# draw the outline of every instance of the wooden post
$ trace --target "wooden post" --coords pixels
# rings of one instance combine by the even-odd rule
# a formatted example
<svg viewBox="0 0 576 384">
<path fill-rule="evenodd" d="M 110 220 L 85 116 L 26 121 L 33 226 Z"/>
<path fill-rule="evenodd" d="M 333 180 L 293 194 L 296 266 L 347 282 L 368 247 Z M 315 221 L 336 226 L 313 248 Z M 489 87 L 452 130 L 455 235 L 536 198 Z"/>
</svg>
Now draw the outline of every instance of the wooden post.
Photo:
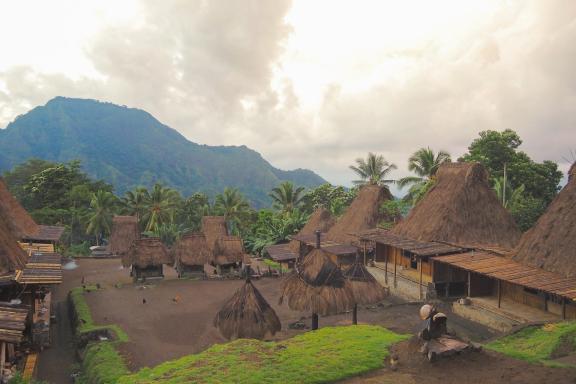
<svg viewBox="0 0 576 384">
<path fill-rule="evenodd" d="M 564 298 L 562 298 L 562 319 L 565 320 L 566 318 L 566 299 Z"/>
<path fill-rule="evenodd" d="M 394 252 L 394 278 L 393 280 L 395 289 L 397 286 L 397 258 L 396 256 L 397 252 Z"/>
<path fill-rule="evenodd" d="M 365 266 L 367 263 L 367 261 L 366 256 L 367 258 L 366 251 L 366 243 L 364 240 L 363 254 L 363 258 L 364 258 L 363 262 Z"/>
<path fill-rule="evenodd" d="M 471 296 L 471 273 L 469 270 L 467 275 L 468 283 L 468 295 L 467 295 L 469 299 Z"/>
<path fill-rule="evenodd" d="M 355 304 L 353 310 L 353 325 L 357 325 L 357 304 Z"/>
<path fill-rule="evenodd" d="M 501 280 L 498 280 L 497 283 L 498 302 L 498 308 L 501 308 L 502 288 L 501 290 Z"/>
<path fill-rule="evenodd" d="M 388 246 L 386 246 L 385 251 L 385 284 L 388 285 L 388 250 Z M 378 247 L 376 247 L 376 251 L 375 252 L 377 251 Z"/>
<path fill-rule="evenodd" d="M 421 301 L 423 298 L 422 286 L 423 280 L 423 275 L 422 260 L 420 257 L 418 260 L 418 265 L 420 270 L 419 285 L 419 297 Z"/>
<path fill-rule="evenodd" d="M 5 354 L 6 352 L 6 343 L 4 342 L 2 342 L 0 346 L 1 349 L 0 354 L 0 379 L 4 380 L 4 368 L 6 356 Z"/>
<path fill-rule="evenodd" d="M 312 316 L 312 330 L 317 330 L 319 325 L 319 318 L 317 314 L 315 313 L 313 313 Z"/>
</svg>

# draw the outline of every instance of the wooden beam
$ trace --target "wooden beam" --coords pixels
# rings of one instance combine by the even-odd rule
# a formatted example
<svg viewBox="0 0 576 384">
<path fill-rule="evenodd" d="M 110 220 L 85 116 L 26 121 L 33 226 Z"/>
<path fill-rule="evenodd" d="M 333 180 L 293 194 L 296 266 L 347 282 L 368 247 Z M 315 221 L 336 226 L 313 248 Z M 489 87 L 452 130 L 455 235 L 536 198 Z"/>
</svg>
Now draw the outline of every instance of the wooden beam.
<svg viewBox="0 0 576 384">
<path fill-rule="evenodd" d="M 363 249 L 363 253 L 364 259 L 363 264 L 365 265 L 367 264 L 366 255 L 366 243 L 364 240 L 363 245 L 364 245 Z"/>
<path fill-rule="evenodd" d="M 497 280 L 497 285 L 498 303 L 498 308 L 501 308 L 502 288 L 501 290 L 501 280 Z"/>
<path fill-rule="evenodd" d="M 419 297 L 421 301 L 423 298 L 422 286 L 423 278 L 423 273 L 422 262 L 421 258 L 418 258 L 418 266 L 420 270 L 419 283 Z"/>
<path fill-rule="evenodd" d="M 394 281 L 394 286 L 396 289 L 397 285 L 397 258 L 396 256 L 397 252 L 394 252 L 394 278 L 393 283 Z"/>
<path fill-rule="evenodd" d="M 565 320 L 566 318 L 566 299 L 564 298 L 562 298 L 562 319 Z"/>
<path fill-rule="evenodd" d="M 467 295 L 470 299 L 471 295 L 471 273 L 469 270 L 467 273 L 468 286 L 467 292 L 468 290 Z"/>
<path fill-rule="evenodd" d="M 387 246 L 386 246 L 385 251 L 385 280 L 386 286 L 388 283 L 388 251 L 389 247 Z M 378 250 L 378 246 L 376 244 L 376 251 Z"/>
</svg>

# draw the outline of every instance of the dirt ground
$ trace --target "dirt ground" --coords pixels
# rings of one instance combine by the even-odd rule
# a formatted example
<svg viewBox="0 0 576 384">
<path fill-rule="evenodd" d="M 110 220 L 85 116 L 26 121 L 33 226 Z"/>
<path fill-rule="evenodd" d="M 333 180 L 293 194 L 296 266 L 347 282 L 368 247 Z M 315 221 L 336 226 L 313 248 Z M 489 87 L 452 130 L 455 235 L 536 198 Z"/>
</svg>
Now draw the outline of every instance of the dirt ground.
<svg viewBox="0 0 576 384">
<path fill-rule="evenodd" d="M 204 350 L 214 344 L 226 341 L 212 325 L 214 316 L 223 304 L 243 282 L 239 280 L 178 280 L 173 268 L 165 267 L 165 280 L 143 284 L 132 284 L 128 271 L 121 268 L 119 260 L 113 259 L 104 260 L 80 259 L 78 269 L 64 272 L 64 284 L 57 288 L 56 299 L 62 299 L 70 288 L 81 285 L 82 277 L 89 284 L 101 284 L 103 290 L 85 295 L 97 324 L 115 323 L 124 329 L 131 341 L 123 345 L 122 350 L 132 370 L 156 365 L 162 362 Z M 401 364 L 397 373 L 384 369 L 371 374 L 348 382 L 353 383 L 419 383 L 425 381 L 429 383 L 465 383 L 485 379 L 487 383 L 500 382 L 536 383 L 574 382 L 574 371 L 544 368 L 485 352 L 477 353 L 466 358 L 458 357 L 430 365 L 418 353 L 406 352 L 410 348 L 401 346 L 399 352 Z M 358 317 L 361 323 L 376 324 L 401 333 L 416 333 L 422 325 L 417 315 L 420 304 L 389 300 L 378 306 L 360 309 Z M 52 347 L 40 355 L 39 378 L 54 383 L 65 383 L 64 376 L 53 367 L 70 366 L 73 357 L 70 345 L 71 332 L 61 328 L 70 325 L 61 320 L 56 335 L 58 339 Z M 282 331 L 273 339 L 284 339 L 305 331 L 289 329 L 289 324 L 302 320 L 308 327 L 310 323 L 309 314 L 292 311 L 285 305 L 278 305 L 281 282 L 279 278 L 264 278 L 253 282 L 276 311 L 282 322 Z M 482 341 L 496 336 L 490 330 L 450 313 L 449 308 L 442 308 L 449 316 L 449 330 L 465 339 Z M 351 313 L 320 318 L 320 326 L 351 324 Z M 445 372 L 451 372 L 447 378 Z M 520 376 L 525 379 L 517 381 Z"/>
</svg>

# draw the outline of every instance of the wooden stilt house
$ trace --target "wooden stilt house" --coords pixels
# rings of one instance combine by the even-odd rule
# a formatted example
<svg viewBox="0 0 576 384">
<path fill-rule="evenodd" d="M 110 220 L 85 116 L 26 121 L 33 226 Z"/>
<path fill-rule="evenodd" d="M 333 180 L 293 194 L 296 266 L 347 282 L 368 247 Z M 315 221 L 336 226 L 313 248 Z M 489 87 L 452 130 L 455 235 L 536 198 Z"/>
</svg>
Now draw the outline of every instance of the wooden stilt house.
<svg viewBox="0 0 576 384">
<path fill-rule="evenodd" d="M 172 265 L 173 263 L 167 248 L 159 238 L 143 238 L 134 240 L 127 254 L 127 259 L 132 267 L 132 276 L 134 281 L 145 281 L 148 279 L 154 279 L 163 278 L 163 265 L 166 264 Z"/>
<path fill-rule="evenodd" d="M 233 236 L 229 235 L 226 222 L 224 216 L 206 216 L 202 218 L 202 232 L 205 236 L 208 247 L 211 253 L 211 264 L 216 267 L 218 274 L 237 273 L 245 257 L 247 256 L 244 250 L 242 239 L 237 236 Z"/>
<path fill-rule="evenodd" d="M 174 259 L 174 267 L 177 271 L 179 277 L 205 277 L 204 266 L 212 261 L 212 255 L 208 246 L 205 235 L 202 233 L 192 233 L 184 236 L 175 244 L 171 250 L 173 261 Z"/>
</svg>

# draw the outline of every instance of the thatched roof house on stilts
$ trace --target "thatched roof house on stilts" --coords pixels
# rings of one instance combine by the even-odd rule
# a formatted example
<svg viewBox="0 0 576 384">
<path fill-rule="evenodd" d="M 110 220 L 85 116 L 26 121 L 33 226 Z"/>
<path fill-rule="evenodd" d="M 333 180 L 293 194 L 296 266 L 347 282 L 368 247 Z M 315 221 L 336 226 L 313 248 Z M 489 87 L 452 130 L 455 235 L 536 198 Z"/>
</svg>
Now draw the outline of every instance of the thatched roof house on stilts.
<svg viewBox="0 0 576 384">
<path fill-rule="evenodd" d="M 223 216 L 206 216 L 202 218 L 202 232 L 205 236 L 208 248 L 213 256 L 210 261 L 216 268 L 219 275 L 225 272 L 233 273 L 237 271 L 246 256 L 246 254 L 241 237 L 229 235 L 225 219 Z"/>
<path fill-rule="evenodd" d="M 136 216 L 113 216 L 112 227 L 109 248 L 112 254 L 121 257 L 122 264 L 124 267 L 128 267 L 132 264 L 128 258 L 128 252 L 134 241 L 140 239 L 140 230 L 138 224 L 138 220 Z"/>
<path fill-rule="evenodd" d="M 209 263 L 212 259 L 212 254 L 208 246 L 205 235 L 201 233 L 193 233 L 185 235 L 174 245 L 170 251 L 174 262 L 174 267 L 178 273 L 178 277 L 202 277 L 205 275 L 204 270 L 204 265 Z"/>
<path fill-rule="evenodd" d="M 271 258 L 273 260 L 279 263 L 288 269 L 293 268 L 297 260 L 307 254 L 311 250 L 304 242 L 293 239 L 288 243 L 272 245 L 265 248 L 265 250 Z M 304 227 L 293 238 L 314 238 L 316 230 L 326 233 L 333 225 L 336 221 L 328 210 L 320 206 L 312 213 Z"/>
<path fill-rule="evenodd" d="M 438 169 L 436 183 L 412 210 L 405 220 L 401 221 L 391 230 L 370 230 L 358 235 L 362 240 L 376 242 L 375 257 L 376 265 L 383 269 L 384 281 L 388 284 L 389 274 L 393 279 L 392 289 L 405 296 L 422 299 L 438 295 L 445 296 L 461 296 L 467 293 L 467 289 L 470 285 L 467 273 L 457 273 L 436 261 L 438 256 L 465 252 L 474 249 L 488 249 L 499 252 L 509 251 L 519 240 L 520 234 L 510 214 L 502 205 L 488 182 L 488 173 L 480 163 L 445 163 Z M 479 291 L 492 289 L 484 284 L 473 284 Z M 402 284 L 398 285 L 398 279 L 402 279 Z"/>
<path fill-rule="evenodd" d="M 247 273 L 248 278 L 243 286 L 228 300 L 217 314 L 214 320 L 214 326 L 218 328 L 224 337 L 228 339 L 247 338 L 262 339 L 268 336 L 272 336 L 281 329 L 281 322 L 273 309 L 249 279 L 250 273 Z"/>
<path fill-rule="evenodd" d="M 280 303 L 286 301 L 292 310 L 312 312 L 312 330 L 318 329 L 318 315 L 329 315 L 351 310 L 354 306 L 354 298 L 350 284 L 340 269 L 332 260 L 331 256 L 320 247 L 320 232 L 317 236 L 317 247 L 305 256 L 296 269 L 285 278 L 283 282 Z"/>
<path fill-rule="evenodd" d="M 139 280 L 144 281 L 151 278 L 163 278 L 163 264 L 174 264 L 166 247 L 159 238 L 143 238 L 134 240 L 127 254 L 127 260 L 132 267 L 132 276 L 135 283 Z"/>
</svg>

